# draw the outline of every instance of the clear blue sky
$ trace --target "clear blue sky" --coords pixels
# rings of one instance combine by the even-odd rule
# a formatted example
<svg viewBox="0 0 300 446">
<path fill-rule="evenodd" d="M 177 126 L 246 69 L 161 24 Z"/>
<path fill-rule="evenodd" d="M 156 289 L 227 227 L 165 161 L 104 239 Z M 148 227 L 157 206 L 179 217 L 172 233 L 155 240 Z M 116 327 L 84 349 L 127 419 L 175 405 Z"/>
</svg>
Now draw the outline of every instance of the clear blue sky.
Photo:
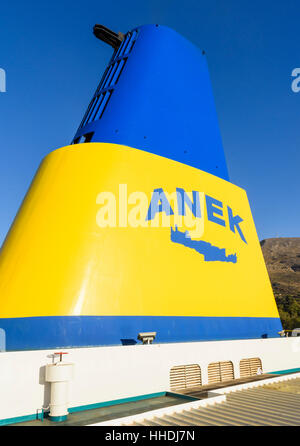
<svg viewBox="0 0 300 446">
<path fill-rule="evenodd" d="M 0 158 L 0 245 L 5 236 L 42 158 L 52 150 L 70 143 L 111 54 L 110 48 L 96 39 L 91 32 L 94 23 L 101 23 L 115 30 L 124 32 L 138 25 L 156 23 L 169 26 L 206 51 L 220 127 L 231 181 L 247 190 L 258 233 L 260 239 L 271 237 L 300 236 L 300 209 L 299 202 L 300 180 L 300 95 L 291 91 L 291 71 L 300 65 L 300 47 L 299 28 L 300 0 L 273 1 L 265 0 L 184 0 L 83 0 L 62 0 L 26 1 L 14 0 L 0 3 L 0 67 L 7 72 L 7 93 L 0 93 L 0 129 L 1 135 Z"/>
</svg>

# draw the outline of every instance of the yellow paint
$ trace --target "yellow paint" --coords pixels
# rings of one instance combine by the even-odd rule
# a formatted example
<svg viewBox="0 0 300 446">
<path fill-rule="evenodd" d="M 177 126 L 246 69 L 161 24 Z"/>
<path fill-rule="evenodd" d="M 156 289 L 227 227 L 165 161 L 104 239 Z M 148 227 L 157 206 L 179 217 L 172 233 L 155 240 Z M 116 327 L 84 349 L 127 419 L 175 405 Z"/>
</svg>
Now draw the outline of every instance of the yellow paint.
<svg viewBox="0 0 300 446">
<path fill-rule="evenodd" d="M 90 143 L 65 147 L 53 152 L 46 157 L 39 170 L 3 246 L 0 258 L 0 317 L 89 315 L 232 316 L 279 317 L 245 191 L 226 181 L 194 168 L 139 150 L 114 144 Z M 187 191 L 198 190 L 228 205 L 244 219 L 241 226 L 248 243 L 244 243 L 237 233 L 221 226 L 207 220 L 205 214 L 203 240 L 226 249 L 226 254 L 237 253 L 238 260 L 236 264 L 224 262 L 205 262 L 202 255 L 191 249 L 170 241 L 170 228 L 154 227 L 127 227 L 101 228 L 97 225 L 96 216 L 100 205 L 96 202 L 98 194 L 105 191 L 118 195 L 120 184 L 127 184 L 127 194 L 140 191 L 145 192 L 150 199 L 153 189 L 161 187 L 167 192 L 172 193 L 179 187 Z M 128 214 L 134 205 L 128 204 Z"/>
</svg>

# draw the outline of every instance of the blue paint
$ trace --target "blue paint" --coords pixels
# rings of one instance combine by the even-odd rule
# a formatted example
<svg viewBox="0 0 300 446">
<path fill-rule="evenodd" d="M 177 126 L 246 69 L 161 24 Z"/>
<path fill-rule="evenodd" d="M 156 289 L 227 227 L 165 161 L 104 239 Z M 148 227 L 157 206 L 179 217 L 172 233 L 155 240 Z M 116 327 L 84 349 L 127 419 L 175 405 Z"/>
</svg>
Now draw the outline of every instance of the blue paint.
<svg viewBox="0 0 300 446">
<path fill-rule="evenodd" d="M 176 226 L 175 230 L 171 229 L 171 242 L 178 243 L 195 250 L 199 253 L 203 255 L 205 261 L 219 261 L 226 262 L 237 263 L 237 255 L 235 254 L 226 255 L 225 248 L 219 248 L 209 243 L 202 240 L 192 240 L 189 235 L 188 230 L 184 233 L 179 231 Z"/>
<path fill-rule="evenodd" d="M 158 188 L 153 191 L 151 200 L 147 214 L 146 219 L 146 220 L 150 220 L 154 219 L 157 213 L 161 212 L 165 212 L 167 216 L 173 215 L 174 213 L 168 200 L 162 188 Z"/>
<path fill-rule="evenodd" d="M 223 216 L 223 203 L 207 195 L 206 196 L 206 202 L 207 216 L 208 220 L 218 224 L 225 227 L 226 225 L 225 221 L 216 216 L 216 215 Z"/>
<path fill-rule="evenodd" d="M 228 206 L 227 205 L 230 230 L 235 233 L 235 228 L 236 228 L 242 240 L 246 243 L 248 242 L 246 240 L 239 225 L 243 220 L 240 216 L 236 215 L 237 216 L 233 216 L 233 214 L 232 209 Z"/>
<path fill-rule="evenodd" d="M 11 351 L 98 346 L 122 345 L 121 339 L 136 339 L 139 332 L 147 332 L 154 331 L 158 332 L 154 343 L 165 343 L 182 342 L 260 338 L 265 337 L 278 337 L 278 332 L 283 329 L 279 318 L 235 317 L 201 317 L 167 316 L 51 316 L 50 317 L 0 318 L 0 327 L 6 331 L 6 350 Z"/>
<path fill-rule="evenodd" d="M 218 123 L 206 59 L 202 51 L 176 32 L 164 26 L 146 25 L 137 28 L 128 34 L 119 51 L 115 52 L 91 102 L 83 121 L 74 138 L 74 142 L 84 142 L 84 135 L 93 134 L 90 142 L 105 142 L 125 145 L 150 152 L 200 169 L 227 180 L 229 179 Z"/>
<path fill-rule="evenodd" d="M 201 212 L 200 203 L 199 192 L 197 191 L 192 191 L 193 199 L 193 203 L 185 191 L 181 188 L 176 188 L 177 197 L 178 211 L 178 215 L 184 216 L 186 215 L 185 208 L 185 204 L 189 207 L 193 214 L 196 218 L 201 218 Z"/>
</svg>

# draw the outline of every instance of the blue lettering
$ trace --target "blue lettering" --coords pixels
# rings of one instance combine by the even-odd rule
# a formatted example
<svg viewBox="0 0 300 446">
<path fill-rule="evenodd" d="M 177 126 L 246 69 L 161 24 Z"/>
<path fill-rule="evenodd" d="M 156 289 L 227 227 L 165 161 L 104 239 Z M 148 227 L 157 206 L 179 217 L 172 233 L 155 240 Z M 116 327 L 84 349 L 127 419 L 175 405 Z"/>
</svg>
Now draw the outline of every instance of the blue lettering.
<svg viewBox="0 0 300 446">
<path fill-rule="evenodd" d="M 247 244 L 247 242 L 239 225 L 243 220 L 240 216 L 236 215 L 237 216 L 233 216 L 233 214 L 232 209 L 228 206 L 227 205 L 230 230 L 235 233 L 235 228 L 236 228 L 242 240 Z"/>
<path fill-rule="evenodd" d="M 166 196 L 162 188 L 158 188 L 153 191 L 150 205 L 148 211 L 147 215 L 146 220 L 151 220 L 155 218 L 156 214 L 157 213 L 161 212 L 165 212 L 167 216 L 171 215 L 175 214 L 174 213 Z"/>
<path fill-rule="evenodd" d="M 223 216 L 223 203 L 207 195 L 206 196 L 206 202 L 207 214 L 208 220 L 223 226 L 227 226 L 226 225 L 225 221 L 215 216 L 218 215 Z"/>
<path fill-rule="evenodd" d="M 192 192 L 193 196 L 193 203 L 187 194 L 184 190 L 180 188 L 176 188 L 177 197 L 178 209 L 178 214 L 184 216 L 186 215 L 185 209 L 185 205 L 187 205 L 190 209 L 195 217 L 200 218 L 201 218 L 201 211 L 200 206 L 199 193 L 198 191 L 194 191 Z"/>
</svg>

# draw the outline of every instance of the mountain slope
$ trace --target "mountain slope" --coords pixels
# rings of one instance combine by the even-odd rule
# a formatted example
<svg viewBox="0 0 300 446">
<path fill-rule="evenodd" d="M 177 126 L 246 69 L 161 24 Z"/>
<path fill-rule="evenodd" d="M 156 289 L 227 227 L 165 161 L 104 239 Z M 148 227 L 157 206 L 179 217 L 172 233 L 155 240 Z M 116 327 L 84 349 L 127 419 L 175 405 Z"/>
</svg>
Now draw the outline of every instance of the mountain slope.
<svg viewBox="0 0 300 446">
<path fill-rule="evenodd" d="M 296 327 L 300 327 L 300 237 L 295 238 L 272 238 L 261 241 L 261 245 L 266 264 L 283 325 L 285 329 L 291 329 Z"/>
</svg>

